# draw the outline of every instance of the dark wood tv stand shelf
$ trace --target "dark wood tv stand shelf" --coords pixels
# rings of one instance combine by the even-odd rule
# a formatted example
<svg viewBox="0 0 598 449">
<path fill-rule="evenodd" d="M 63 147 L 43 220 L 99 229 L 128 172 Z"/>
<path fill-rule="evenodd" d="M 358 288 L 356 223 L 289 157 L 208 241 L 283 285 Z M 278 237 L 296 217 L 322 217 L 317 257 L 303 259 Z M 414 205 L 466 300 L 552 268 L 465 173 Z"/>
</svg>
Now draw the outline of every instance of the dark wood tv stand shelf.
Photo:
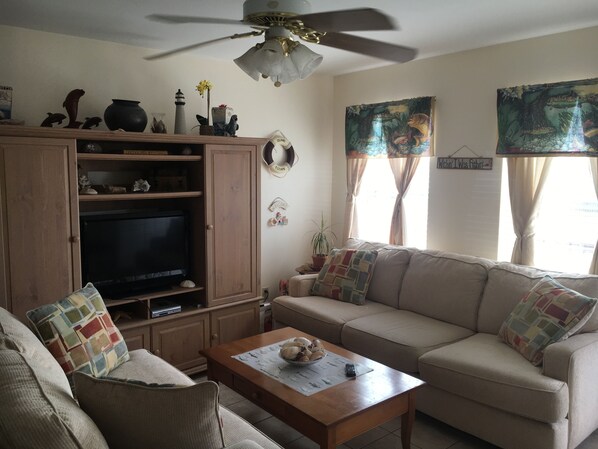
<svg viewBox="0 0 598 449">
<path fill-rule="evenodd" d="M 198 351 L 213 345 L 255 334 L 259 331 L 260 265 L 260 152 L 265 139 L 77 130 L 3 125 L 0 129 L 0 196 L 0 221 L 4 232 L 0 233 L 0 304 L 24 320 L 27 311 L 46 303 L 52 303 L 82 286 L 79 214 L 119 210 L 185 210 L 191 221 L 190 249 L 191 259 L 189 278 L 197 285 L 193 288 L 177 287 L 113 300 L 106 297 L 106 304 L 131 349 L 148 349 L 188 373 L 205 369 L 205 360 Z M 181 313 L 151 319 L 152 302 L 165 298 L 181 305 Z M 88 175 L 92 185 L 98 187 L 98 194 L 79 194 L 78 177 L 82 174 Z M 132 192 L 133 181 L 146 178 L 151 186 L 149 192 Z M 107 185 L 126 187 L 126 193 L 108 193 Z"/>
</svg>

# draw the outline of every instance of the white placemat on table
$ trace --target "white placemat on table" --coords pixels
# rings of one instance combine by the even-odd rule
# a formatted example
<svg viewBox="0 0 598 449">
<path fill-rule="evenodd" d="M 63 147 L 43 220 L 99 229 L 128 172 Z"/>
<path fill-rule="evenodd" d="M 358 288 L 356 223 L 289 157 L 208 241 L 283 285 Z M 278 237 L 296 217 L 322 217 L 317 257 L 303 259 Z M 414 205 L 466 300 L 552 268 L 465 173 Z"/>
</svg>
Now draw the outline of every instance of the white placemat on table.
<svg viewBox="0 0 598 449">
<path fill-rule="evenodd" d="M 357 376 L 373 371 L 373 369 L 363 364 L 357 363 L 346 358 L 326 350 L 326 357 L 317 363 L 305 366 L 298 366 L 287 363 L 279 356 L 280 347 L 288 340 L 283 341 L 259 348 L 240 354 L 232 356 L 236 360 L 240 361 L 299 392 L 307 396 L 311 395 L 349 380 L 345 375 L 345 364 L 354 363 Z"/>
</svg>

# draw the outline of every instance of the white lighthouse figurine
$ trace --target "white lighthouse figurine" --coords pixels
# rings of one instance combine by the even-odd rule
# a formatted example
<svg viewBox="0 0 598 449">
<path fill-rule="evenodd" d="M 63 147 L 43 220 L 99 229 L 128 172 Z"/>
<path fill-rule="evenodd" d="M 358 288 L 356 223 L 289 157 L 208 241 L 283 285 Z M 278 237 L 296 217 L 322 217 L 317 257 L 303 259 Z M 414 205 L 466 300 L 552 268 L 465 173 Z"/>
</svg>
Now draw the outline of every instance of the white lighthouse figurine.
<svg viewBox="0 0 598 449">
<path fill-rule="evenodd" d="M 179 88 L 175 95 L 175 102 L 176 108 L 175 115 L 175 119 L 174 134 L 186 134 L 186 123 L 184 107 L 185 103 L 185 98 L 183 94 Z"/>
</svg>

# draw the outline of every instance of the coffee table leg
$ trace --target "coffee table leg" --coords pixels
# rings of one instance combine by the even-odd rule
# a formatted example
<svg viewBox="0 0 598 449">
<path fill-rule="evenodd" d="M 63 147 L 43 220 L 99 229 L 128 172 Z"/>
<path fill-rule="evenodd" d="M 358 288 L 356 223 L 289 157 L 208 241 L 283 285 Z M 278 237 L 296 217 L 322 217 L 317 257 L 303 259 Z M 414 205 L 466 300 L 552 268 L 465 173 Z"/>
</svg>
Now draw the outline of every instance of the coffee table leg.
<svg viewBox="0 0 598 449">
<path fill-rule="evenodd" d="M 328 435 L 326 435 L 326 443 L 320 445 L 320 449 L 336 449 L 336 442 L 334 441 L 333 434 L 332 432 L 328 432 Z"/>
<path fill-rule="evenodd" d="M 402 449 L 410 449 L 411 436 L 414 422 L 415 418 L 415 396 L 413 392 L 408 394 L 408 411 L 402 415 L 401 420 L 401 435 Z"/>
</svg>

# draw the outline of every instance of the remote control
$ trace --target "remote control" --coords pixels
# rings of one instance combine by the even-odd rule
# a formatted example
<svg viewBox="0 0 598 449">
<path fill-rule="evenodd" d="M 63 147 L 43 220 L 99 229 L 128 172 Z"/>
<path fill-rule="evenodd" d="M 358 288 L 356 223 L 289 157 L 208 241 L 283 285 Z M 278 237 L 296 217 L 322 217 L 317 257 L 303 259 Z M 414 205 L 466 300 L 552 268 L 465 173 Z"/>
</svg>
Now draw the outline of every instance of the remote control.
<svg viewBox="0 0 598 449">
<path fill-rule="evenodd" d="M 347 377 L 356 377 L 355 367 L 354 364 L 351 364 L 349 363 L 345 365 L 345 373 Z"/>
</svg>

